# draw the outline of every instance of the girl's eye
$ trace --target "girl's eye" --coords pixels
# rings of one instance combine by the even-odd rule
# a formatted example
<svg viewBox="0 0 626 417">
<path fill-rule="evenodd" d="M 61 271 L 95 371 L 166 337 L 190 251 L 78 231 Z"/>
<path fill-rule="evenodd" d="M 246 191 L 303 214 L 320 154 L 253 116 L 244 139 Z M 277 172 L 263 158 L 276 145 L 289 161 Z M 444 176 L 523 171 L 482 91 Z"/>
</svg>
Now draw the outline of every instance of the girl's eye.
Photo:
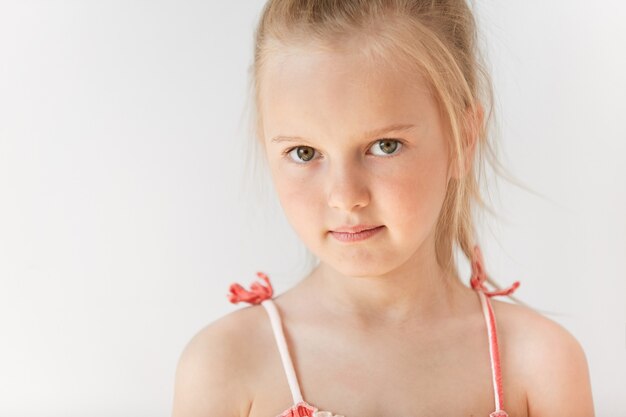
<svg viewBox="0 0 626 417">
<path fill-rule="evenodd" d="M 296 159 L 292 158 L 296 163 L 305 163 L 309 161 L 313 158 L 314 148 L 306 146 L 299 146 L 288 149 L 285 153 L 291 155 L 295 150 Z M 304 161 L 302 162 L 296 162 L 298 161 Z"/>
<path fill-rule="evenodd" d="M 402 144 L 399 140 L 391 139 L 382 139 L 375 142 L 372 146 L 373 149 L 377 149 L 382 151 L 384 155 L 393 155 L 397 149 L 401 149 Z"/>
<path fill-rule="evenodd" d="M 382 154 L 373 154 L 380 156 L 390 155 L 392 156 L 398 153 L 396 151 L 402 148 L 402 142 L 395 139 L 380 139 L 373 144 L 370 149 L 378 150 L 382 151 Z M 285 151 L 285 154 L 290 155 L 294 154 L 291 159 L 298 164 L 303 164 L 312 160 L 315 153 L 315 149 L 308 146 L 296 146 Z"/>
</svg>

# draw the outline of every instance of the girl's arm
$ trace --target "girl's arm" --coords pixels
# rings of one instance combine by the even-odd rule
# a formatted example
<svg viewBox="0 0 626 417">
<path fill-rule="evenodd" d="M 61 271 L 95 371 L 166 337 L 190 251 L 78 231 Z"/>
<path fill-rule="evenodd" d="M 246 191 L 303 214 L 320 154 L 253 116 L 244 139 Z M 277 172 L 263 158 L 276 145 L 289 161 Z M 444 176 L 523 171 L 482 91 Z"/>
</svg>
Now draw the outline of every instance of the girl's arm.
<svg viewBox="0 0 626 417">
<path fill-rule="evenodd" d="M 242 362 L 240 356 L 237 335 L 233 333 L 232 326 L 228 326 L 229 316 L 207 326 L 199 332 L 188 342 L 179 359 L 176 370 L 172 417 L 239 417 L 243 415 L 248 415 L 245 386 L 242 382 L 243 375 L 239 366 Z"/>
<path fill-rule="evenodd" d="M 527 387 L 528 417 L 552 417 L 557 415 L 572 417 L 595 417 L 587 359 L 580 344 L 573 335 L 559 324 L 544 317 L 536 318 L 536 323 L 530 323 L 525 351 L 525 375 L 528 380 Z"/>
</svg>

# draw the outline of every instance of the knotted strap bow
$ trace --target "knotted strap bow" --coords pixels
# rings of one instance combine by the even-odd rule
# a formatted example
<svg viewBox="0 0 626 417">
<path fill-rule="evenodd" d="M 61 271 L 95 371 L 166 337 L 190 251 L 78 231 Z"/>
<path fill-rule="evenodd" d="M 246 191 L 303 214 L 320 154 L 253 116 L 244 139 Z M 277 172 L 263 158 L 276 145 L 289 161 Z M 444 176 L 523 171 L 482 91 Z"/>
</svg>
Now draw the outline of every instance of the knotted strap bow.
<svg viewBox="0 0 626 417">
<path fill-rule="evenodd" d="M 480 249 L 479 245 L 475 245 L 472 260 L 472 275 L 470 281 L 471 287 L 476 290 L 481 291 L 487 296 L 490 297 L 502 295 L 508 295 L 512 293 L 520 286 L 520 281 L 515 281 L 510 287 L 500 290 L 490 291 L 485 287 L 484 282 L 488 278 L 484 266 L 484 262 L 481 249 Z"/>
<path fill-rule="evenodd" d="M 257 272 L 257 276 L 263 280 L 264 280 L 267 286 L 265 286 L 258 282 L 253 282 L 250 287 L 250 290 L 246 290 L 239 283 L 234 283 L 230 285 L 230 292 L 228 296 L 230 302 L 235 304 L 241 301 L 250 303 L 251 304 L 258 304 L 267 299 L 272 298 L 273 294 L 273 288 L 267 275 L 262 272 Z"/>
</svg>

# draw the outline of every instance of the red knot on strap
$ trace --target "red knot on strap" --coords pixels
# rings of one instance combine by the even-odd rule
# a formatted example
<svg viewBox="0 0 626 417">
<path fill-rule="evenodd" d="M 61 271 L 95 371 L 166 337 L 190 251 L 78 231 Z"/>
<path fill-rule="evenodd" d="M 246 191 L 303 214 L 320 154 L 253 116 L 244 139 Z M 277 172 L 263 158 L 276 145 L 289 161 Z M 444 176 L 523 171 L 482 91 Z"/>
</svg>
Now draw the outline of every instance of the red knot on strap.
<svg viewBox="0 0 626 417">
<path fill-rule="evenodd" d="M 490 297 L 502 295 L 508 295 L 514 292 L 520 285 L 520 281 L 515 281 L 510 287 L 500 290 L 490 291 L 485 287 L 484 282 L 487 278 L 487 275 L 485 270 L 483 257 L 479 245 L 475 245 L 472 260 L 472 274 L 470 282 L 472 288 L 478 291 L 482 291 L 486 296 Z"/>
<path fill-rule="evenodd" d="M 257 276 L 266 282 L 267 286 L 265 286 L 256 281 L 252 283 L 249 290 L 244 289 L 240 284 L 236 283 L 230 284 L 230 292 L 228 296 L 230 302 L 235 304 L 241 301 L 253 304 L 259 304 L 266 299 L 272 298 L 273 294 L 273 289 L 268 276 L 261 272 L 257 272 Z"/>
</svg>

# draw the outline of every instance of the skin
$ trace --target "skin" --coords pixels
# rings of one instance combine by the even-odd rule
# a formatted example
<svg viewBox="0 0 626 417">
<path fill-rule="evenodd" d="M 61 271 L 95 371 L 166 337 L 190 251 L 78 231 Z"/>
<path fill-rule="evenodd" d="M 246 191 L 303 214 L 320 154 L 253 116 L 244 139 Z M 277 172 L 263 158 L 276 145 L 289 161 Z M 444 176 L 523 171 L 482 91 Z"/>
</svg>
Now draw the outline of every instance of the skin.
<svg viewBox="0 0 626 417">
<path fill-rule="evenodd" d="M 292 288 L 272 298 L 279 311 L 303 395 L 312 404 L 347 416 L 380 417 L 449 415 L 454 416 L 487 416 L 495 409 L 485 324 L 478 296 L 455 276 L 447 276 L 436 263 L 433 234 L 449 178 L 458 175 L 448 157 L 447 137 L 434 100 L 420 76 L 409 77 L 379 63 L 374 73 L 358 55 L 290 50 L 288 54 L 272 57 L 262 76 L 262 142 L 280 202 L 294 230 L 320 260 L 319 266 Z M 173 417 L 241 416 L 256 417 L 276 415 L 293 403 L 264 306 L 259 305 L 236 310 L 205 327 L 187 344 L 177 366 Z M 510 417 L 594 416 L 587 362 L 580 343 L 562 326 L 523 306 L 491 300 L 497 321 L 506 409 Z M 339 225 L 361 223 L 384 225 L 384 230 L 368 240 L 352 243 L 338 242 L 328 232 Z M 368 135 L 364 132 L 397 123 L 415 125 L 407 130 Z M 311 161 L 298 160 L 296 151 L 283 153 L 296 146 L 313 153 Z M 402 146 L 379 147 L 381 138 L 401 140 Z M 271 142 L 277 136 L 301 137 L 295 142 Z M 464 158 L 472 160 L 473 142 Z"/>
</svg>

